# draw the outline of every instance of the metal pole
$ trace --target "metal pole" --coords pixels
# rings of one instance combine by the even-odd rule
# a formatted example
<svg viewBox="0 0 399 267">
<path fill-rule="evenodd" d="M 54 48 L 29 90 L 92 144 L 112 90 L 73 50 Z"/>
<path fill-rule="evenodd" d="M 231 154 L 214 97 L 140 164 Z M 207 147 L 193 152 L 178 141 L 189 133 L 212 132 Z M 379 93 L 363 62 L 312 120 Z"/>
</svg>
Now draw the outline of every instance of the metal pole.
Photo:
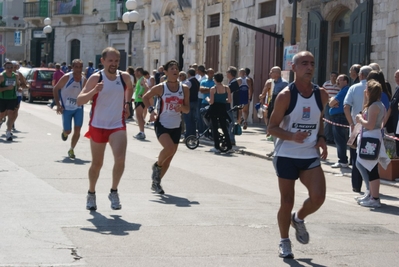
<svg viewBox="0 0 399 267">
<path fill-rule="evenodd" d="M 46 60 L 45 58 L 46 62 L 47 67 L 48 66 L 49 46 L 49 33 L 46 33 L 46 58 L 45 56 Z"/>
<path fill-rule="evenodd" d="M 293 4 L 292 15 L 291 34 L 291 45 L 296 45 L 296 28 L 297 22 L 296 24 L 297 18 L 297 2 L 299 2 L 302 0 L 289 0 L 290 5 L 291 3 Z M 294 79 L 294 74 L 292 70 L 291 69 L 289 79 L 291 83 Z"/>
<path fill-rule="evenodd" d="M 129 22 L 128 25 L 129 34 L 128 51 L 128 66 L 131 66 L 132 64 L 132 33 L 134 25 L 134 23 L 133 22 Z"/>
</svg>

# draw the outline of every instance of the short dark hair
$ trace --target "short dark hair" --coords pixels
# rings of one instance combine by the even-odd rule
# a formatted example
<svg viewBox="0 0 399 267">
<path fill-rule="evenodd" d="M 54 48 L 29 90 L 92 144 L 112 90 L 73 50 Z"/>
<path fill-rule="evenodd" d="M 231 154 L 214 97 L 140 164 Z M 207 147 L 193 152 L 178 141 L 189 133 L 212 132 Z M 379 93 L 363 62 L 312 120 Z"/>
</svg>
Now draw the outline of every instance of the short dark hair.
<svg viewBox="0 0 399 267">
<path fill-rule="evenodd" d="M 179 68 L 179 65 L 177 61 L 173 59 L 171 60 L 170 60 L 164 65 L 163 66 L 164 70 L 168 70 L 168 68 L 175 65 Z"/>
<path fill-rule="evenodd" d="M 345 74 L 341 74 L 338 76 L 342 76 L 344 81 L 348 82 L 346 83 L 349 84 L 349 77 Z"/>
<path fill-rule="evenodd" d="M 199 65 L 197 69 L 199 71 L 203 73 L 206 73 L 206 70 L 204 65 Z"/>
<path fill-rule="evenodd" d="M 338 77 L 339 74 L 337 73 L 339 72 L 333 71 L 329 74 L 334 74 Z"/>
<path fill-rule="evenodd" d="M 213 77 L 217 83 L 218 82 L 221 83 L 223 81 L 224 77 L 222 73 L 219 72 L 213 75 L 215 76 Z"/>
<path fill-rule="evenodd" d="M 190 68 L 187 72 L 190 76 L 195 76 L 195 69 L 194 68 Z"/>
<path fill-rule="evenodd" d="M 144 76 L 149 75 L 149 72 L 146 70 L 144 70 L 143 73 Z"/>
<path fill-rule="evenodd" d="M 144 74 L 144 69 L 142 67 L 138 67 L 134 70 L 137 72 L 140 72 L 143 76 Z"/>
<path fill-rule="evenodd" d="M 246 75 L 248 76 L 250 73 L 250 69 L 249 68 L 245 68 Z"/>
<path fill-rule="evenodd" d="M 89 67 L 93 67 L 93 62 L 91 61 L 89 61 L 88 64 Z"/>
<path fill-rule="evenodd" d="M 229 73 L 234 77 L 238 76 L 237 75 L 237 68 L 232 66 L 230 66 L 227 71 Z"/>
</svg>

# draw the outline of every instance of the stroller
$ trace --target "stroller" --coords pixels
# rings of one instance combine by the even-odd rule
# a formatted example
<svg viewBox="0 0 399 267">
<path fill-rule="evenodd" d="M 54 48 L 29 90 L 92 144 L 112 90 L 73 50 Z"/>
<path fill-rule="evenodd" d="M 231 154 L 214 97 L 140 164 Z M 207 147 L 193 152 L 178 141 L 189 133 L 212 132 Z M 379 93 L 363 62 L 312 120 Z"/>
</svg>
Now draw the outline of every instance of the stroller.
<svg viewBox="0 0 399 267">
<path fill-rule="evenodd" d="M 207 118 L 206 114 L 210 106 L 206 106 L 206 107 L 201 109 L 200 111 L 200 115 L 204 122 L 207 127 L 203 132 L 198 134 L 197 136 L 193 135 L 188 136 L 185 140 L 185 143 L 188 149 L 196 149 L 199 145 L 199 141 L 201 137 L 205 135 L 205 134 L 211 127 L 211 122 L 210 118 Z M 221 152 L 226 152 L 228 149 L 226 139 L 224 135 L 221 131 L 218 131 L 219 135 L 220 148 Z M 243 108 L 243 105 L 237 105 L 227 111 L 229 112 L 232 111 L 236 111 Z M 228 119 L 228 120 L 230 124 L 230 119 Z"/>
</svg>

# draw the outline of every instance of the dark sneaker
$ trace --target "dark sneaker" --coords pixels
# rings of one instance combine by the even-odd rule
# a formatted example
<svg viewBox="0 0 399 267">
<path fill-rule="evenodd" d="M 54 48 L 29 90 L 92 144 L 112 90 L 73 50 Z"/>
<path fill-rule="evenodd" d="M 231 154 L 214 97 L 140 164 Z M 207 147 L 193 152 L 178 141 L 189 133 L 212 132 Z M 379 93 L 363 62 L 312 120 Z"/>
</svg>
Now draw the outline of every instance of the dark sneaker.
<svg viewBox="0 0 399 267">
<path fill-rule="evenodd" d="M 69 158 L 70 158 L 74 159 L 75 157 L 74 150 L 72 149 L 71 148 L 68 152 L 68 154 Z"/>
<path fill-rule="evenodd" d="M 156 164 L 158 163 L 156 162 L 155 162 L 152 167 L 152 180 L 157 183 L 160 183 L 161 181 L 161 172 L 162 168 Z"/>
<path fill-rule="evenodd" d="M 93 194 L 88 193 L 87 197 L 87 201 L 86 208 L 88 210 L 95 210 L 97 209 L 96 202 L 96 196 L 97 195 Z"/>
<path fill-rule="evenodd" d="M 62 140 L 65 141 L 68 139 L 68 135 L 64 135 L 64 132 L 62 132 L 61 135 Z"/>
<path fill-rule="evenodd" d="M 151 188 L 154 192 L 159 194 L 163 194 L 165 193 L 160 183 L 153 182 Z"/>
<path fill-rule="evenodd" d="M 279 257 L 283 258 L 287 258 L 290 259 L 294 258 L 294 254 L 292 253 L 291 246 L 291 241 L 289 240 L 283 240 L 285 241 L 280 241 L 279 248 Z"/>
<path fill-rule="evenodd" d="M 10 131 L 7 131 L 6 134 L 6 140 L 9 141 L 13 141 L 12 134 Z"/>
<path fill-rule="evenodd" d="M 121 208 L 121 206 L 118 193 L 117 192 L 113 192 L 111 193 L 110 193 L 108 197 L 111 202 L 111 208 L 114 210 L 120 210 Z"/>
<path fill-rule="evenodd" d="M 296 231 L 296 237 L 299 243 L 306 244 L 309 242 L 309 235 L 306 229 L 304 221 L 300 222 L 296 222 L 295 219 L 295 212 L 293 212 L 291 218 L 291 225 Z"/>
</svg>

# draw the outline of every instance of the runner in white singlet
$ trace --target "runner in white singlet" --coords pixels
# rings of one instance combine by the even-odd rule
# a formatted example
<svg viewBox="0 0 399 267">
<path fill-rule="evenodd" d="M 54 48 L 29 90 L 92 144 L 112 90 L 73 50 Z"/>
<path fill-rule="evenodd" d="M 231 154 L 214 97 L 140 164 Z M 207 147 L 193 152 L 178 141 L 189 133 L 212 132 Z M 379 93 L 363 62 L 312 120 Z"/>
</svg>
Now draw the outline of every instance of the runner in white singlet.
<svg viewBox="0 0 399 267">
<path fill-rule="evenodd" d="M 278 138 L 276 142 L 274 164 L 278 178 L 280 194 L 280 208 L 278 212 L 278 222 L 280 234 L 279 256 L 283 258 L 294 258 L 288 233 L 291 224 L 296 231 L 296 238 L 299 243 L 306 244 L 310 241 L 304 222 L 305 217 L 317 211 L 325 201 L 326 187 L 324 174 L 320 164 L 320 159 L 327 159 L 327 148 L 324 134 L 323 109 L 328 101 L 328 92 L 311 83 L 315 69 L 315 62 L 314 57 L 309 51 L 302 51 L 293 57 L 292 69 L 295 74 L 295 81 L 280 92 L 276 98 L 273 112 L 270 118 L 268 129 L 270 134 Z M 298 211 L 291 213 L 294 205 L 295 193 L 295 181 L 299 178 L 308 190 L 308 197 Z"/>
<path fill-rule="evenodd" d="M 164 194 L 164 191 L 161 185 L 161 180 L 165 174 L 169 167 L 172 159 L 177 150 L 181 133 L 180 122 L 181 124 L 181 113 L 187 113 L 190 111 L 189 92 L 189 88 L 185 85 L 178 82 L 179 68 L 178 64 L 174 59 L 165 64 L 164 69 L 165 74 L 168 78 L 166 82 L 161 83 L 151 88 L 143 97 L 143 102 L 146 107 L 149 107 L 148 111 L 151 115 L 150 121 L 155 120 L 154 128 L 158 139 L 163 148 L 158 157 L 158 161 L 153 164 L 152 169 L 152 184 L 151 188 L 155 193 Z M 159 109 L 157 113 L 155 113 L 155 108 L 150 105 L 150 100 L 155 96 L 160 99 Z"/>
<path fill-rule="evenodd" d="M 103 50 L 102 55 L 101 62 L 104 66 L 104 69 L 91 75 L 85 87 L 82 91 L 77 100 L 78 105 L 84 104 L 93 99 L 91 119 L 89 129 L 85 136 L 90 138 L 90 142 L 92 155 L 92 160 L 89 172 L 89 188 L 87 198 L 86 210 L 97 210 L 95 190 L 96 185 L 104 159 L 104 154 L 107 142 L 110 144 L 114 158 L 114 165 L 112 175 L 112 186 L 108 197 L 111 202 L 111 208 L 115 210 L 121 209 L 118 191 L 118 186 L 124 171 L 126 152 L 127 140 L 125 120 L 129 115 L 129 104 L 132 97 L 133 91 L 131 80 L 129 73 L 118 71 L 120 59 L 120 52 L 112 47 L 108 47 Z"/>
<path fill-rule="evenodd" d="M 67 153 L 70 158 L 75 158 L 74 149 L 80 137 L 80 133 L 83 122 L 83 105 L 77 106 L 77 98 L 85 84 L 86 80 L 82 74 L 83 64 L 82 60 L 78 59 L 74 59 L 72 62 L 72 71 L 62 76 L 53 89 L 54 100 L 57 106 L 57 114 L 62 114 L 63 128 L 61 135 L 62 140 L 66 141 L 69 135 L 72 131 L 72 119 L 74 122 L 74 131 L 71 140 L 71 146 Z M 60 93 L 61 95 L 61 101 L 62 105 L 60 105 Z"/>
</svg>

